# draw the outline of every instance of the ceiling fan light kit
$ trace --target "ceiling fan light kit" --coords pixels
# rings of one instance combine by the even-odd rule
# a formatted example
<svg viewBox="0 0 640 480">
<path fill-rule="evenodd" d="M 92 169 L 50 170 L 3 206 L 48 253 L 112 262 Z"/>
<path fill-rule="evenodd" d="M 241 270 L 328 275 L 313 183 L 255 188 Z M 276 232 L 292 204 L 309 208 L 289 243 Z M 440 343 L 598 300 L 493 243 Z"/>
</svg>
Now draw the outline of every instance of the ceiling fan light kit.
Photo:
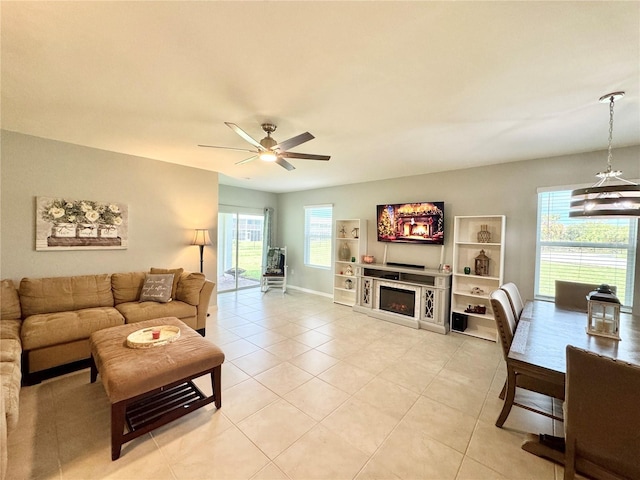
<svg viewBox="0 0 640 480">
<path fill-rule="evenodd" d="M 607 165 L 607 169 L 595 175 L 600 179 L 593 186 L 574 190 L 572 192 L 569 217 L 605 217 L 640 216 L 640 185 L 622 178 L 622 171 L 612 169 L 612 142 L 614 102 L 625 95 L 624 91 L 608 93 L 598 100 L 602 103 L 609 103 L 609 110 L 610 114 Z"/>
<path fill-rule="evenodd" d="M 237 165 L 244 164 L 259 158 L 261 160 L 269 162 L 274 162 L 289 171 L 296 169 L 293 165 L 284 159 L 298 159 L 328 161 L 331 156 L 290 152 L 289 150 L 316 137 L 308 132 L 301 134 L 279 143 L 270 135 L 278 128 L 275 124 L 269 123 L 262 123 L 261 128 L 268 135 L 258 142 L 247 133 L 235 124 L 228 122 L 224 123 L 233 130 L 246 141 L 255 147 L 256 150 L 234 148 L 209 145 L 198 145 L 202 147 L 229 149 L 243 151 L 248 151 L 254 153 L 252 157 L 236 162 Z"/>
</svg>

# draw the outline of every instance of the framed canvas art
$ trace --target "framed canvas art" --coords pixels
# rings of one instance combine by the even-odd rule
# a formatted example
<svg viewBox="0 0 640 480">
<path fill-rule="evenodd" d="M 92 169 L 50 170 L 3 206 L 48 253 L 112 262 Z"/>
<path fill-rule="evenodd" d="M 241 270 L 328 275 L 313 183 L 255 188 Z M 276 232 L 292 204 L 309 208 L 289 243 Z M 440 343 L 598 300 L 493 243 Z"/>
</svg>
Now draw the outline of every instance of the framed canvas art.
<svg viewBox="0 0 640 480">
<path fill-rule="evenodd" d="M 126 249 L 128 245 L 128 209 L 126 205 L 120 203 L 89 200 L 77 200 L 66 198 L 44 197 L 36 197 L 36 250 L 43 251 L 83 250 L 102 249 Z"/>
</svg>

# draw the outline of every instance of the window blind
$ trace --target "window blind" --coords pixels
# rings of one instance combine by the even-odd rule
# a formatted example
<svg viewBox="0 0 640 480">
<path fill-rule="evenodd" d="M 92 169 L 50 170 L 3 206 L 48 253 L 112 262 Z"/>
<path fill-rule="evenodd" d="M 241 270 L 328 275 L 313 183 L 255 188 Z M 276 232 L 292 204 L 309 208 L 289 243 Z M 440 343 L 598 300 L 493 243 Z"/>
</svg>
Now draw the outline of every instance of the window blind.
<svg viewBox="0 0 640 480">
<path fill-rule="evenodd" d="M 332 224 L 332 213 L 333 209 L 332 205 L 318 205 L 314 206 L 305 206 L 304 247 L 304 264 L 308 266 L 324 268 L 330 268 L 331 264 Z"/>
</svg>

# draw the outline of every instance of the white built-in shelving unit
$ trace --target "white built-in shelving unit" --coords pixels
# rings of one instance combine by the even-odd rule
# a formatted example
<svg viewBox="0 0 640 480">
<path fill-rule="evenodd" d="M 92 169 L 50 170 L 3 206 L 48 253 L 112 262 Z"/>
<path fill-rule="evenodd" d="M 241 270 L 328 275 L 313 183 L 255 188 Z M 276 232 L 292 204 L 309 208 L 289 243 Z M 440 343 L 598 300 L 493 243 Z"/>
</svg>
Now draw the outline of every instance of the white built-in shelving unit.
<svg viewBox="0 0 640 480">
<path fill-rule="evenodd" d="M 505 238 L 505 229 L 506 219 L 505 215 L 487 215 L 485 216 L 455 216 L 454 223 L 453 267 L 451 302 L 451 329 L 460 333 L 474 336 L 493 341 L 497 340 L 495 321 L 489 298 L 489 294 L 503 283 L 504 268 Z M 489 270 L 488 275 L 475 275 L 475 259 L 480 253 L 482 249 L 489 260 Z M 478 233 L 485 224 L 490 234 L 489 242 L 479 241 Z M 486 307 L 486 313 L 482 314 L 466 311 L 471 307 L 482 305 Z M 460 327 L 461 320 L 466 320 L 466 327 L 463 332 Z M 465 267 L 470 268 L 470 273 L 465 275 Z"/>
<path fill-rule="evenodd" d="M 334 274 L 333 297 L 334 303 L 351 306 L 355 305 L 357 287 L 356 264 L 360 262 L 362 255 L 366 255 L 367 243 L 367 221 L 359 219 L 340 219 L 335 221 L 334 240 Z M 344 256 L 342 254 L 345 246 L 349 249 L 349 254 Z"/>
</svg>

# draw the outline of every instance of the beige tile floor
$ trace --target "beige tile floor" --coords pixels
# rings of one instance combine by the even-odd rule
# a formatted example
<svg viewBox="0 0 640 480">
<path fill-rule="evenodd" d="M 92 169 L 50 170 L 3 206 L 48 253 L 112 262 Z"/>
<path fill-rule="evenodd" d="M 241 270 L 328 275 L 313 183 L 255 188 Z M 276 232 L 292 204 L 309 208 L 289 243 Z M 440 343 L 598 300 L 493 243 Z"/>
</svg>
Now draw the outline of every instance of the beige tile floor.
<svg viewBox="0 0 640 480">
<path fill-rule="evenodd" d="M 441 335 L 372 319 L 325 298 L 290 289 L 285 296 L 275 290 L 262 295 L 258 289 L 220 294 L 208 320 L 207 338 L 221 347 L 227 356 L 223 369 L 223 405 L 219 412 L 211 405 L 124 445 L 120 460 L 110 461 L 110 407 L 100 382 L 90 385 L 88 369 L 21 390 L 19 430 L 9 437 L 8 479 L 274 479 L 352 479 L 363 480 L 386 479 L 561 479 L 563 468 L 521 450 L 520 445 L 525 432 L 552 433 L 559 426 L 542 416 L 515 407 L 502 430 L 493 425 L 503 403 L 497 398 L 506 375 L 498 344 L 458 334 Z M 208 381 L 198 381 L 203 390 L 210 392 Z"/>
</svg>

